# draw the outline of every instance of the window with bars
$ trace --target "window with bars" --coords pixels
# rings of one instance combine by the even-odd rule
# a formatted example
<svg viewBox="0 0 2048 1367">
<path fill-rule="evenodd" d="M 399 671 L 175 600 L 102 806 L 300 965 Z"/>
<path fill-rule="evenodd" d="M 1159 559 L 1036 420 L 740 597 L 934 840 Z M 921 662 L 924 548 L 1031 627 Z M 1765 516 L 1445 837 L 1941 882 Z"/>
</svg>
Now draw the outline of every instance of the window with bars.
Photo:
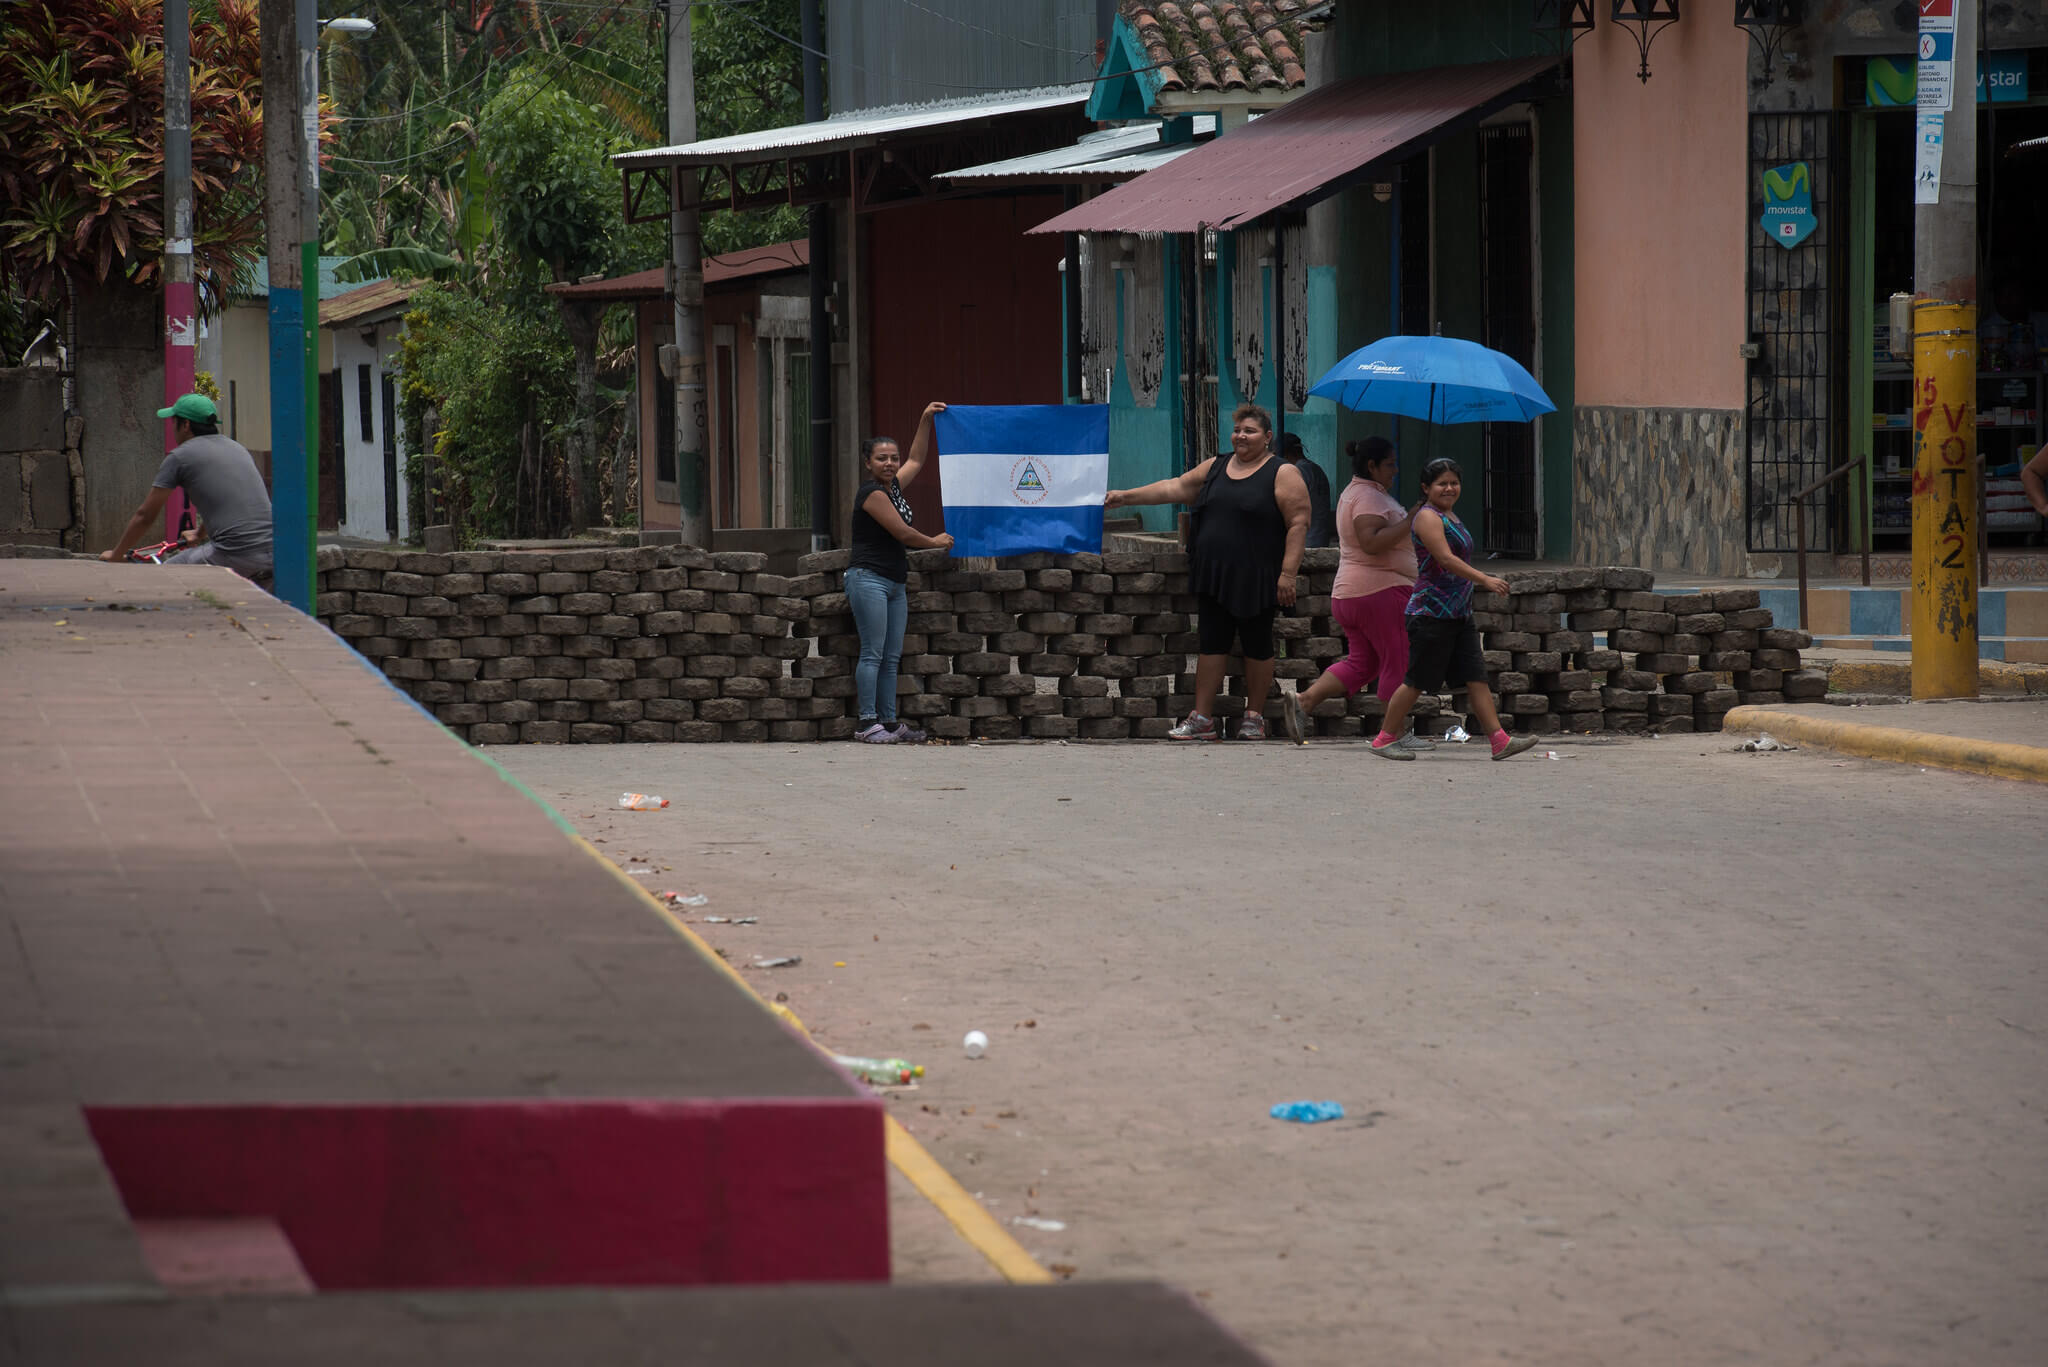
<svg viewBox="0 0 2048 1367">
<path fill-rule="evenodd" d="M 1797 549 L 1796 492 L 1831 469 L 1837 376 L 1834 347 L 1837 292 L 1832 283 L 1839 235 L 1833 221 L 1835 116 L 1825 112 L 1753 114 L 1750 121 L 1749 242 L 1747 306 L 1749 336 L 1759 349 L 1747 379 L 1745 480 L 1749 551 L 1790 552 Z M 1804 163 L 1817 227 L 1801 244 L 1788 250 L 1755 226 L 1764 213 L 1764 172 Z M 1842 487 L 1839 481 L 1813 496 L 1808 508 L 1808 550 L 1833 551 L 1839 541 Z"/>
</svg>

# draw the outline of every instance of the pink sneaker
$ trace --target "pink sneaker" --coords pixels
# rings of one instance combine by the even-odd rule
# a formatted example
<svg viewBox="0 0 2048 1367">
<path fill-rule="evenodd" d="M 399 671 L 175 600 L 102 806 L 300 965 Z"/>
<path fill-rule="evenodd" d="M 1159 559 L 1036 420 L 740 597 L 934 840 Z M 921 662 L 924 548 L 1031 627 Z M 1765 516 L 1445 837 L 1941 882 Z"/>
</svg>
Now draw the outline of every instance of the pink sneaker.
<svg viewBox="0 0 2048 1367">
<path fill-rule="evenodd" d="M 1191 712 L 1189 716 L 1169 730 L 1168 737 L 1176 740 L 1217 741 L 1221 738 L 1213 720 L 1197 712 Z"/>
</svg>

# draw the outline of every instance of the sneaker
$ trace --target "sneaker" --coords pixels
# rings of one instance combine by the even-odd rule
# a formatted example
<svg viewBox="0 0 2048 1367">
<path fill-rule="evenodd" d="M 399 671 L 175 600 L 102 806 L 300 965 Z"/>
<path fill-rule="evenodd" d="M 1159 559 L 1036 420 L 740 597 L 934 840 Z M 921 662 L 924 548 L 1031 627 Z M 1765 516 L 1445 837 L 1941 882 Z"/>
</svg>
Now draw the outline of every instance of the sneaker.
<svg viewBox="0 0 2048 1367">
<path fill-rule="evenodd" d="M 1290 740 L 1299 745 L 1306 745 L 1306 723 L 1305 716 L 1297 695 L 1291 691 L 1282 693 L 1283 722 Z"/>
<path fill-rule="evenodd" d="M 1216 741 L 1220 739 L 1220 735 L 1212 719 L 1195 712 L 1169 730 L 1168 737 L 1175 740 Z"/>
<path fill-rule="evenodd" d="M 895 744 L 899 738 L 897 732 L 879 721 L 873 721 L 857 731 L 854 737 L 856 741 L 874 744 Z"/>
<path fill-rule="evenodd" d="M 1414 761 L 1415 752 L 1407 747 L 1399 739 L 1382 745 L 1376 741 L 1369 746 L 1372 753 L 1382 758 L 1399 761 Z"/>
<path fill-rule="evenodd" d="M 1237 732 L 1237 739 L 1245 741 L 1265 741 L 1268 737 L 1267 724 L 1263 715 L 1258 713 L 1246 713 L 1241 717 Z"/>
<path fill-rule="evenodd" d="M 1396 743 L 1412 751 L 1419 753 L 1434 751 L 1437 747 L 1436 741 L 1423 736 L 1416 732 L 1410 731 Z"/>
<path fill-rule="evenodd" d="M 1524 752 L 1536 746 L 1541 738 L 1533 735 L 1524 735 L 1517 737 L 1511 737 L 1506 745 L 1494 749 L 1491 758 L 1496 761 L 1504 760 Z"/>
<path fill-rule="evenodd" d="M 915 728 L 906 721 L 901 720 L 891 723 L 883 723 L 894 728 L 896 740 L 901 743 L 924 743 L 928 738 L 926 732 Z"/>
</svg>

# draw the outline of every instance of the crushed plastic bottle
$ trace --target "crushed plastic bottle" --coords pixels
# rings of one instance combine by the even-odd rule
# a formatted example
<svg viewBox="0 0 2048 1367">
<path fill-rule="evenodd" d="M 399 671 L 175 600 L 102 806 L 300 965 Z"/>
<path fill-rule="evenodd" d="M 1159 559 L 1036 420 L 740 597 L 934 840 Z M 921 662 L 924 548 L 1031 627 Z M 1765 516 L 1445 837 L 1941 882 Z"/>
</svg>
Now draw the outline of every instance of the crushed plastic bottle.
<svg viewBox="0 0 2048 1367">
<path fill-rule="evenodd" d="M 895 1086 L 908 1085 L 915 1079 L 924 1075 L 925 1069 L 902 1058 L 879 1059 L 861 1056 L 848 1056 L 834 1055 L 834 1061 L 867 1083 L 882 1086 Z"/>
<path fill-rule="evenodd" d="M 1471 735 L 1462 725 L 1454 723 L 1448 732 L 1444 734 L 1444 739 L 1453 743 L 1463 744 L 1471 741 Z"/>
<path fill-rule="evenodd" d="M 622 794 L 618 804 L 621 809 L 632 810 L 657 810 L 665 808 L 669 805 L 669 800 L 660 796 L 628 792 Z"/>
</svg>

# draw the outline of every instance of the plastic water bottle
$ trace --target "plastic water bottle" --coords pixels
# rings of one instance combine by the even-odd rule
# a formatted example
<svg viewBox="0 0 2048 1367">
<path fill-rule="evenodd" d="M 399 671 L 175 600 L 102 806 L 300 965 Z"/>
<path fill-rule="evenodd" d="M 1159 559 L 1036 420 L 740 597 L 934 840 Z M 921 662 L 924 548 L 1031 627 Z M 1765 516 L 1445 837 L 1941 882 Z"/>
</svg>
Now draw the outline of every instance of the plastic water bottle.
<svg viewBox="0 0 2048 1367">
<path fill-rule="evenodd" d="M 877 1058 L 833 1055 L 835 1062 L 866 1082 L 882 1086 L 897 1086 L 909 1084 L 916 1078 L 924 1075 L 925 1069 L 902 1058 Z"/>
<path fill-rule="evenodd" d="M 985 1054 L 988 1046 L 988 1039 L 985 1033 L 979 1030 L 971 1030 L 964 1036 L 963 1049 L 968 1059 L 979 1059 Z"/>
<path fill-rule="evenodd" d="M 656 810 L 669 806 L 669 800 L 661 796 L 627 792 L 622 794 L 618 804 L 620 808 L 628 810 Z"/>
</svg>

